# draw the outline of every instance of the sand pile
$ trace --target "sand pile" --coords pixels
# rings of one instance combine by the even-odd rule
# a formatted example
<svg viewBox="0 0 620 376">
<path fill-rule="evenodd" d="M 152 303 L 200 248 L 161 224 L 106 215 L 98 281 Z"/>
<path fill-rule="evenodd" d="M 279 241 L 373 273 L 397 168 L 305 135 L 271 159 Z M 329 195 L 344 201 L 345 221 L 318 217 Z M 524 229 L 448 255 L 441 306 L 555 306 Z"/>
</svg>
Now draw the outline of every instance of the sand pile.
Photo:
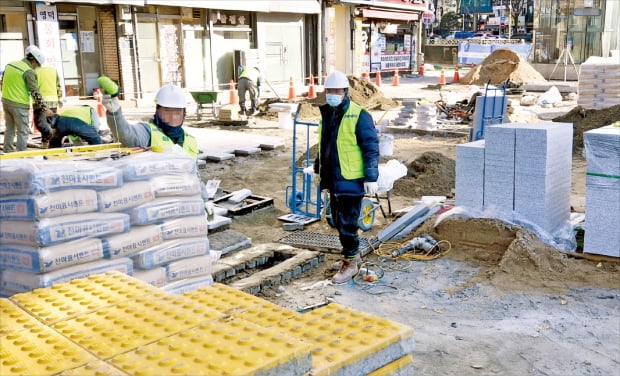
<svg viewBox="0 0 620 376">
<path fill-rule="evenodd" d="M 576 106 L 570 111 L 564 115 L 552 119 L 553 122 L 558 122 L 573 123 L 573 148 L 574 152 L 578 152 L 584 147 L 583 138 L 583 133 L 587 131 L 611 124 L 619 119 L 620 119 L 620 105 L 616 105 L 611 107 L 603 109 L 585 109 L 580 106 Z"/>
<path fill-rule="evenodd" d="M 407 164 L 407 175 L 397 180 L 394 184 L 393 192 L 398 195 L 416 198 L 426 195 L 434 195 L 452 197 L 452 191 L 455 186 L 455 161 L 437 152 L 426 152 L 413 161 Z"/>
<path fill-rule="evenodd" d="M 489 83 L 493 85 L 499 85 L 508 79 L 512 82 L 521 84 L 525 83 L 544 82 L 546 81 L 544 77 L 525 61 L 514 51 L 507 49 L 499 49 L 492 53 L 460 80 L 461 84 L 472 84 L 483 85 Z"/>
<path fill-rule="evenodd" d="M 366 82 L 361 79 L 354 76 L 348 76 L 350 85 L 349 94 L 352 100 L 368 110 L 388 110 L 396 107 L 400 105 L 398 102 L 390 98 L 385 97 L 379 88 L 370 82 Z M 316 120 L 320 119 L 320 113 L 318 106 L 326 103 L 325 94 L 323 91 L 317 93 L 317 98 L 313 99 L 305 99 L 298 102 L 302 104 L 299 116 L 299 119 L 310 120 Z M 277 114 L 273 113 L 266 113 L 270 103 L 282 102 L 276 99 L 271 99 L 261 104 L 260 108 L 263 113 L 262 118 L 273 118 L 277 119 Z"/>
</svg>

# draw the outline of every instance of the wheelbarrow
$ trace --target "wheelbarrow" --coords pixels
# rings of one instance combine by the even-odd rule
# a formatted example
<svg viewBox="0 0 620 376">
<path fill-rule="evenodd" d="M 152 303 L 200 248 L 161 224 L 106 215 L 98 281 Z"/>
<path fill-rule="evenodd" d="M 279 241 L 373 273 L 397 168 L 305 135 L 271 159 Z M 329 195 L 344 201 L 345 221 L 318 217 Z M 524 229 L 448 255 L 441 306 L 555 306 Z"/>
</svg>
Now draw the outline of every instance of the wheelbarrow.
<svg viewBox="0 0 620 376">
<path fill-rule="evenodd" d="M 368 231 L 373 227 L 375 219 L 375 210 L 380 209 L 384 218 L 388 218 L 381 203 L 378 192 L 375 196 L 377 203 L 366 197 L 362 199 L 360 214 L 358 221 L 359 228 L 363 231 Z M 335 221 L 332 215 L 329 200 L 329 192 L 323 191 L 322 202 L 324 206 L 324 216 L 327 222 L 331 227 L 335 227 Z M 390 191 L 387 191 L 387 199 L 390 215 L 392 214 L 391 210 Z"/>
<path fill-rule="evenodd" d="M 214 118 L 216 115 L 216 109 L 219 104 L 219 96 L 220 92 L 216 91 L 190 91 L 191 94 L 197 105 L 196 112 L 197 120 L 201 120 L 201 111 L 208 108 L 210 105 L 212 112 Z"/>
</svg>

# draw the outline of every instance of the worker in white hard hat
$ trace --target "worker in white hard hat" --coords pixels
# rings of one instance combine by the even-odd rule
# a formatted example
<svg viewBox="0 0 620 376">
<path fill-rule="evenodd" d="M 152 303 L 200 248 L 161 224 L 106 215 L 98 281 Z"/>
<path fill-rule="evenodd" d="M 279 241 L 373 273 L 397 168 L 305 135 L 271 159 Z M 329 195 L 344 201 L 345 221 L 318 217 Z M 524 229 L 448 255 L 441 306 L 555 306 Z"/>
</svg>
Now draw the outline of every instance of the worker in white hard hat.
<svg viewBox="0 0 620 376">
<path fill-rule="evenodd" d="M 327 77 L 324 84 L 327 104 L 320 106 L 321 118 L 318 128 L 318 155 L 313 166 L 305 167 L 304 174 L 317 174 L 321 190 L 329 190 L 330 199 L 329 203 L 334 224 L 339 233 L 339 239 L 342 246 L 342 260 L 335 265 L 339 270 L 332 279 L 333 284 L 347 283 L 357 274 L 361 258 L 359 251 L 358 221 L 364 194 L 373 196 L 377 193 L 378 183 L 379 142 L 373 119 L 367 110 L 351 100 L 349 93 L 349 80 L 343 72 L 335 71 Z"/>
<path fill-rule="evenodd" d="M 44 99 L 39 90 L 37 79 L 34 70 L 39 67 L 44 63 L 45 59 L 44 55 L 37 46 L 31 45 L 26 48 L 24 59 L 12 62 L 6 65 L 2 81 L 2 102 L 5 114 L 5 118 L 6 128 L 4 136 L 4 153 L 27 150 L 27 145 L 29 129 L 29 113 L 31 98 L 34 102 L 35 107 L 40 108 L 47 118 L 54 115 L 45 103 Z M 16 134 L 17 138 L 16 145 L 13 145 Z"/>
<path fill-rule="evenodd" d="M 104 91 L 103 104 L 107 111 L 107 122 L 113 136 L 125 146 L 151 148 L 155 151 L 164 151 L 172 149 L 176 144 L 195 159 L 199 153 L 197 141 L 194 137 L 185 131 L 182 127 L 186 114 L 186 108 L 185 92 L 176 85 L 166 85 L 160 88 L 155 96 L 156 110 L 153 119 L 147 123 L 143 122 L 132 124 L 128 123 L 123 116 L 120 102 L 118 98 L 119 88 L 109 78 L 102 76 L 98 80 Z"/>
</svg>

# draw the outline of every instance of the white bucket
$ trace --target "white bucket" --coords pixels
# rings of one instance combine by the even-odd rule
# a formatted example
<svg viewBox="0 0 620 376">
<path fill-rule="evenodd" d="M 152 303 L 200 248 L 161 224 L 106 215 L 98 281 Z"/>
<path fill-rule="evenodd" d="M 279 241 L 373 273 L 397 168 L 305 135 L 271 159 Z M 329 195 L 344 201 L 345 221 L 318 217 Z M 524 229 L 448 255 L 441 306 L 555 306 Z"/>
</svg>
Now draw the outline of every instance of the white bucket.
<svg viewBox="0 0 620 376">
<path fill-rule="evenodd" d="M 284 129 L 293 129 L 293 125 L 292 112 L 288 111 L 279 111 L 278 114 L 278 118 L 279 128 Z"/>
<path fill-rule="evenodd" d="M 393 152 L 393 147 L 394 139 L 393 135 L 389 134 L 381 134 L 383 135 L 379 135 L 379 150 L 380 156 L 392 156 Z"/>
</svg>

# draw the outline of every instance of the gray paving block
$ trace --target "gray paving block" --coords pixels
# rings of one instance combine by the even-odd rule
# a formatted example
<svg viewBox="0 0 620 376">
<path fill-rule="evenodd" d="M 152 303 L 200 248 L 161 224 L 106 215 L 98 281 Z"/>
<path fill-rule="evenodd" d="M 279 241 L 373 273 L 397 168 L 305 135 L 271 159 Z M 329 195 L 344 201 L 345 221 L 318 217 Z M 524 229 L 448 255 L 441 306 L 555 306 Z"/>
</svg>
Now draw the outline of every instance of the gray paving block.
<svg viewBox="0 0 620 376">
<path fill-rule="evenodd" d="M 215 251 L 220 251 L 224 254 L 237 250 L 249 247 L 251 244 L 251 239 L 245 235 L 237 231 L 230 229 L 228 229 L 223 231 L 214 233 L 209 235 L 210 245 L 211 243 L 211 249 Z"/>
</svg>

